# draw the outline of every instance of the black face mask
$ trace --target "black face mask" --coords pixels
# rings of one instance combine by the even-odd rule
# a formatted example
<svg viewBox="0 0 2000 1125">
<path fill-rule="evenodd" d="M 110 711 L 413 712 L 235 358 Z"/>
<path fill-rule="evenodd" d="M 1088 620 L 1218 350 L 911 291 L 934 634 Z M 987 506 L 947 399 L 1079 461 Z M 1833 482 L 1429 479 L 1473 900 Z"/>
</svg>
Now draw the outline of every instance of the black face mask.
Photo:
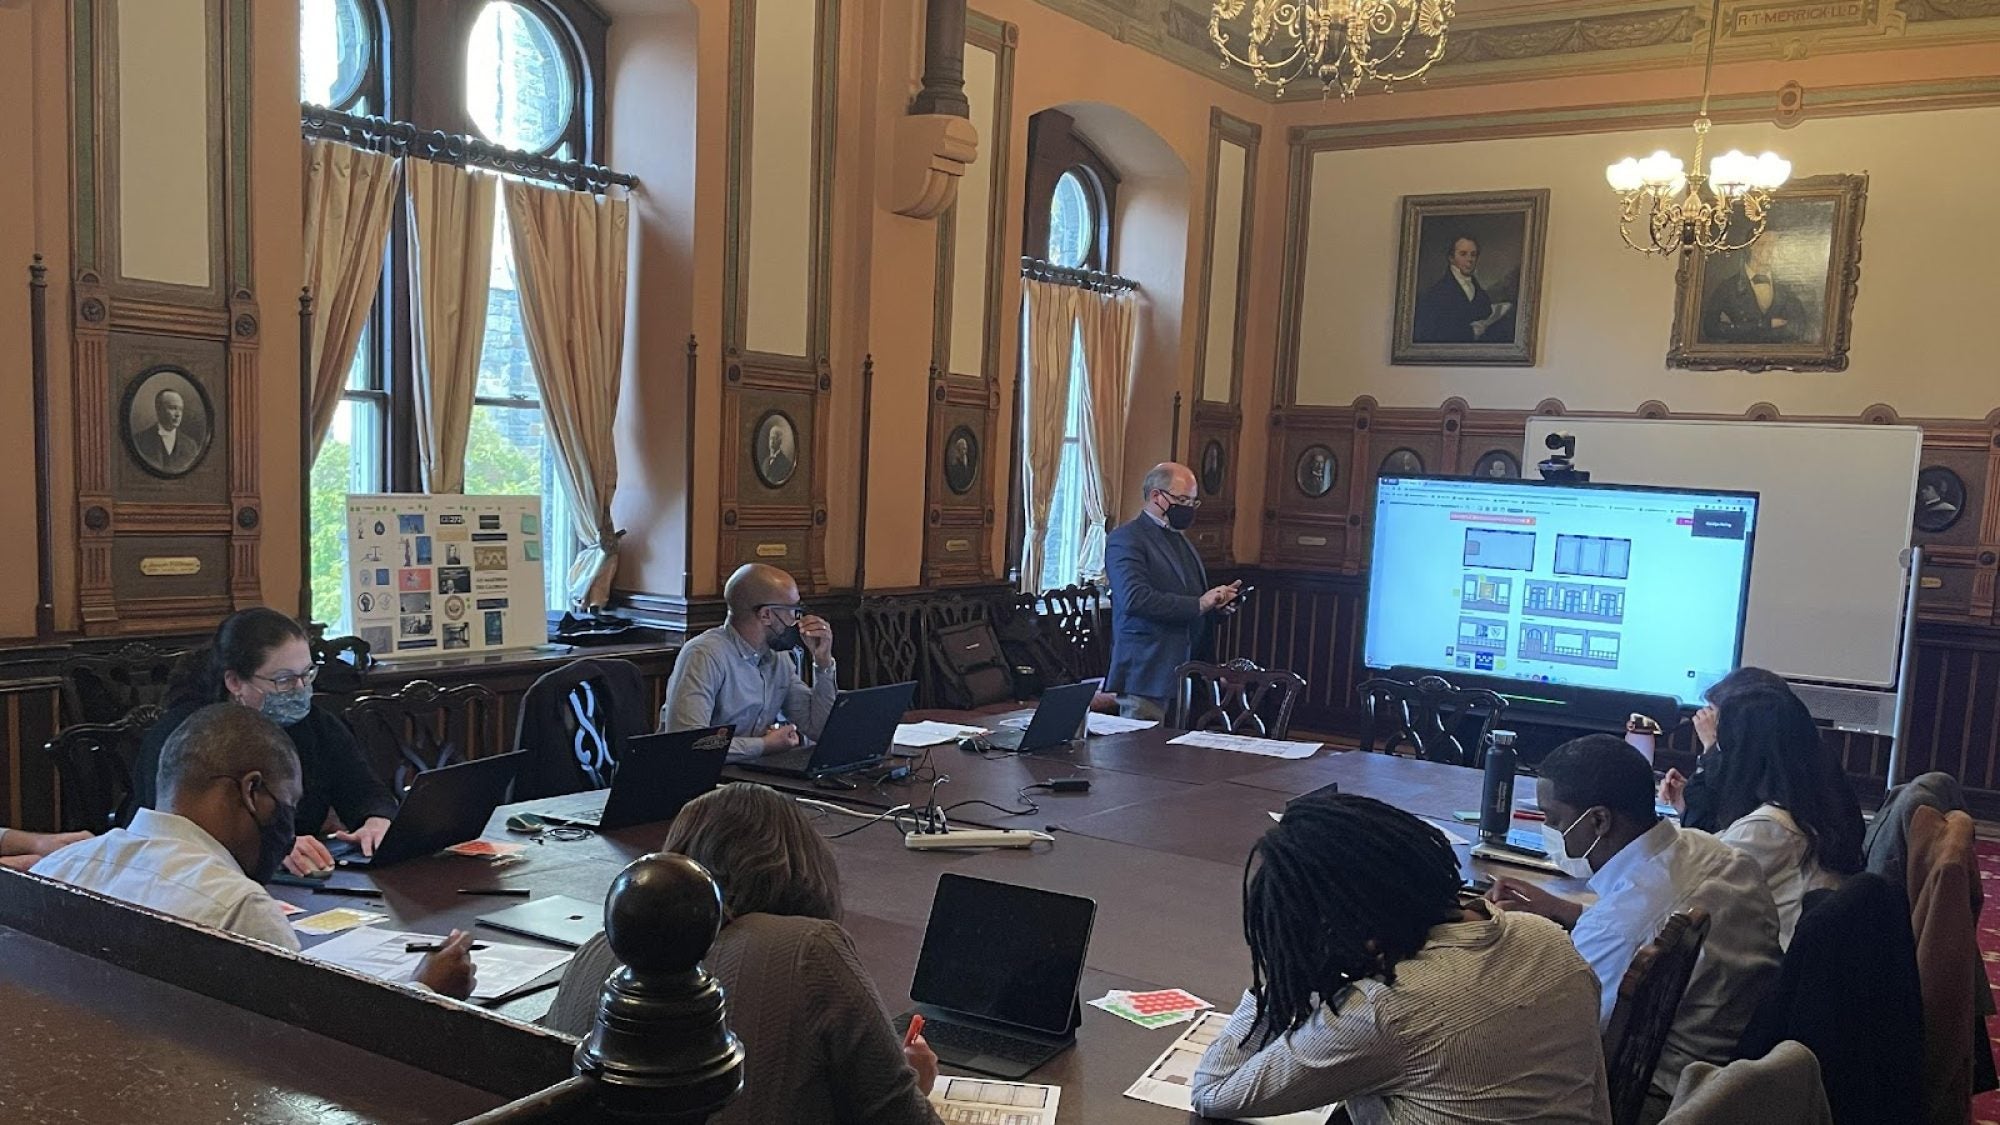
<svg viewBox="0 0 2000 1125">
<path fill-rule="evenodd" d="M 268 883 L 277 873 L 283 861 L 290 853 L 296 843 L 296 806 L 278 802 L 274 799 L 274 814 L 269 822 L 257 821 L 253 802 L 247 804 L 253 819 L 259 826 L 259 851 L 255 868 L 248 873 L 253 880 L 261 884 Z"/>
<path fill-rule="evenodd" d="M 774 637 L 767 635 L 767 645 L 775 652 L 788 652 L 797 649 L 802 643 L 802 635 L 798 624 L 796 622 L 786 626 Z"/>
<path fill-rule="evenodd" d="M 1178 531 L 1185 531 L 1195 520 L 1197 510 L 1193 505 L 1169 504 L 1164 517 L 1170 527 Z"/>
</svg>

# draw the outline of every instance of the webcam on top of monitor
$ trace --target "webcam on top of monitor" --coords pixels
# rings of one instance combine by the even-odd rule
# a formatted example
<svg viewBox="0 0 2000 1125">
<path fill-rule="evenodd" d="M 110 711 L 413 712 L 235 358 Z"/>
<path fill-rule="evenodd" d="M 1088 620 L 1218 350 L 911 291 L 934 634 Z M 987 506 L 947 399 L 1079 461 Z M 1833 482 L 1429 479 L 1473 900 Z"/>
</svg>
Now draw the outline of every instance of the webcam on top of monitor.
<svg viewBox="0 0 2000 1125">
<path fill-rule="evenodd" d="M 1589 471 L 1575 469 L 1573 462 L 1577 440 L 1574 434 L 1552 432 L 1544 438 L 1545 447 L 1553 452 L 1551 456 L 1538 464 L 1537 469 L 1545 481 L 1563 484 L 1573 484 L 1588 483 L 1591 479 Z"/>
</svg>

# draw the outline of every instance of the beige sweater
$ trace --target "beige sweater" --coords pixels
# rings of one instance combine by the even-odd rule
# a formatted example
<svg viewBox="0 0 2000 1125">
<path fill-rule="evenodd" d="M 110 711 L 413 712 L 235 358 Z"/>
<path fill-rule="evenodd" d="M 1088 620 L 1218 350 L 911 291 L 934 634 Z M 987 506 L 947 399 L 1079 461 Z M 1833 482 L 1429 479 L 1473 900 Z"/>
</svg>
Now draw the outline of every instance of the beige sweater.
<svg viewBox="0 0 2000 1125">
<path fill-rule="evenodd" d="M 743 1092 L 711 1120 L 711 1125 L 764 1125 L 781 1122 L 803 1125 L 935 1125 L 939 1121 L 921 1090 L 847 933 L 836 922 L 752 913 L 723 927 L 704 964 L 725 990 L 730 1025 L 746 1052 Z M 578 1037 L 587 1034 L 597 1011 L 603 982 L 619 965 L 602 934 L 585 944 L 568 967 L 544 1025 Z"/>
</svg>

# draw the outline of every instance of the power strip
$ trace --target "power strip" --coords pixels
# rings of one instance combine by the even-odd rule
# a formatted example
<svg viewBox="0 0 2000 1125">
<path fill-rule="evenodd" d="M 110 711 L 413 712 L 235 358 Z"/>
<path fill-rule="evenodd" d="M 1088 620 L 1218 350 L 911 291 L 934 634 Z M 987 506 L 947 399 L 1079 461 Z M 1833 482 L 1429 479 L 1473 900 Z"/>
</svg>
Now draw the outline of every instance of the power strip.
<svg viewBox="0 0 2000 1125">
<path fill-rule="evenodd" d="M 935 833 L 909 832 L 905 838 L 906 847 L 913 850 L 926 850 L 972 848 L 1028 848 L 1039 842 L 1054 843 L 1054 836 L 1044 832 L 1023 830 L 969 830 Z"/>
</svg>

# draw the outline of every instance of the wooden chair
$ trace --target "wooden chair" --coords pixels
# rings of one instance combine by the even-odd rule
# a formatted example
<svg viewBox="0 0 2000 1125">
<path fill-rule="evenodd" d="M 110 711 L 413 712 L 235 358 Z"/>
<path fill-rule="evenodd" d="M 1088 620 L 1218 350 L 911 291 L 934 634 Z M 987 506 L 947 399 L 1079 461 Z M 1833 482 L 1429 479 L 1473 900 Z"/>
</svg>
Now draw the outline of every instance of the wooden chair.
<svg viewBox="0 0 2000 1125">
<path fill-rule="evenodd" d="M 1286 738 L 1293 710 L 1306 685 L 1302 677 L 1288 671 L 1266 671 L 1247 659 L 1235 659 L 1222 666 L 1198 661 L 1181 664 L 1175 673 L 1179 687 L 1165 720 L 1166 726 L 1279 739 Z"/>
<path fill-rule="evenodd" d="M 1666 1039 L 1705 942 L 1711 920 L 1705 910 L 1692 908 L 1673 914 L 1653 942 L 1638 951 L 1620 980 L 1617 1002 L 1602 1038 L 1614 1125 L 1637 1125 Z"/>
<path fill-rule="evenodd" d="M 1039 598 L 1044 613 L 1057 633 L 1065 640 L 1071 672 L 1078 680 L 1100 678 L 1108 674 L 1110 659 L 1108 632 L 1102 591 L 1094 585 L 1071 585 L 1043 592 Z"/>
<path fill-rule="evenodd" d="M 133 774 L 145 732 L 154 724 L 163 709 L 155 704 L 143 704 L 110 723 L 85 723 L 68 726 L 44 746 L 57 771 L 59 785 L 58 830 L 101 832 L 128 822 L 135 808 Z"/>
<path fill-rule="evenodd" d="M 859 686 L 875 686 L 918 679 L 925 665 L 922 633 L 923 605 L 920 599 L 904 597 L 864 597 L 856 612 L 859 660 Z"/>
<path fill-rule="evenodd" d="M 393 693 L 360 695 L 347 706 L 344 715 L 372 769 L 400 796 L 418 773 L 506 750 L 500 731 L 501 709 L 497 695 L 484 685 L 467 683 L 445 689 L 430 681 L 416 679 Z"/>
<path fill-rule="evenodd" d="M 65 723 L 114 724 L 141 705 L 163 704 L 169 681 L 186 650 L 161 648 L 142 642 L 131 642 L 110 653 L 81 653 L 69 656 L 58 666 Z"/>
<path fill-rule="evenodd" d="M 1506 708 L 1506 701 L 1493 691 L 1458 688 L 1441 676 L 1424 675 L 1413 682 L 1377 677 L 1356 685 L 1367 719 L 1361 750 L 1395 754 L 1407 748 L 1409 756 L 1447 764 L 1482 767 L 1485 742 Z M 1377 740 L 1387 727 L 1387 736 L 1378 747 Z M 1470 744 L 1461 737 L 1470 734 Z"/>
</svg>

